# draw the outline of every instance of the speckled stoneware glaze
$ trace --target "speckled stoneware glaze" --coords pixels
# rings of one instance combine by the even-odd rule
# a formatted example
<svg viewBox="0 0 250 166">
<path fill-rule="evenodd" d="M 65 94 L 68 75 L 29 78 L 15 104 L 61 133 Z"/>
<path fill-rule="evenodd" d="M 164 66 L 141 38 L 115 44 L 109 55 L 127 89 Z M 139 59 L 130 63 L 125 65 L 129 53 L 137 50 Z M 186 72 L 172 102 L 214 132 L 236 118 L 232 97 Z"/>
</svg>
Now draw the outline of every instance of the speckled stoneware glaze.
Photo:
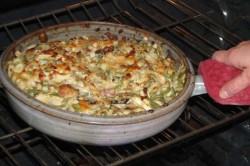
<svg viewBox="0 0 250 166">
<path fill-rule="evenodd" d="M 62 24 L 42 29 L 31 33 L 23 37 L 10 45 L 4 52 L 1 57 L 0 62 L 1 67 L 0 74 L 1 85 L 5 92 L 9 103 L 15 112 L 27 123 L 34 128 L 46 134 L 66 141 L 83 144 L 107 146 L 108 145 L 119 145 L 138 141 L 154 135 L 160 132 L 172 124 L 180 115 L 183 111 L 190 96 L 205 93 L 205 91 L 201 77 L 195 75 L 192 67 L 190 63 L 186 58 L 181 50 L 180 50 L 170 42 L 155 34 L 144 30 L 125 25 L 100 22 L 76 22 L 70 23 Z M 182 93 L 172 101 L 163 107 L 157 110 L 126 116 L 107 117 L 101 116 L 93 116 L 69 112 L 47 105 L 24 93 L 12 83 L 7 74 L 7 61 L 13 58 L 16 50 L 23 50 L 28 46 L 41 42 L 41 34 L 46 36 L 49 41 L 68 39 L 77 35 L 94 36 L 101 39 L 105 38 L 107 31 L 119 37 L 134 38 L 139 40 L 146 37 L 151 41 L 155 41 L 160 42 L 164 49 L 171 51 L 175 59 L 183 59 L 187 68 L 187 79 Z"/>
</svg>

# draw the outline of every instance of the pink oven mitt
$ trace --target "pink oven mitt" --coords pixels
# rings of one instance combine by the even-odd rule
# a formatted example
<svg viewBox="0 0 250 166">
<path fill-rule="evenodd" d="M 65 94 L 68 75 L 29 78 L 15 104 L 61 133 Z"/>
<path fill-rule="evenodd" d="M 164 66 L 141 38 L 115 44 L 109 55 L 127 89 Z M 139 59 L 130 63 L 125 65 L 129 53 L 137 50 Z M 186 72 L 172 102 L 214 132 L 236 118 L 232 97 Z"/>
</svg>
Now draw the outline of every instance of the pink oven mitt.
<svg viewBox="0 0 250 166">
<path fill-rule="evenodd" d="M 219 97 L 219 91 L 222 86 L 223 85 L 230 80 L 241 74 L 242 71 L 234 67 L 216 61 L 211 59 L 203 61 L 199 64 L 199 66 L 198 72 L 202 75 L 206 89 L 210 97 L 214 99 L 217 102 L 221 104 L 236 105 L 250 105 L 250 87 L 247 88 L 241 91 L 237 94 L 227 99 L 223 99 Z"/>
</svg>

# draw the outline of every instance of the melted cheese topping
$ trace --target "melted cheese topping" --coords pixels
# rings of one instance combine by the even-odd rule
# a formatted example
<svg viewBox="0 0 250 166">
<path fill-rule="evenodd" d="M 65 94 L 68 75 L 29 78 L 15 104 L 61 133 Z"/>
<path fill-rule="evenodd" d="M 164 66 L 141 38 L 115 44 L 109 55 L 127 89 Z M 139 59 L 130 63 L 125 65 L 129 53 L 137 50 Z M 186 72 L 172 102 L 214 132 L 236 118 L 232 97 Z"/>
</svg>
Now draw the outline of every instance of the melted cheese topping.
<svg viewBox="0 0 250 166">
<path fill-rule="evenodd" d="M 24 52 L 17 51 L 16 56 L 13 60 L 9 61 L 8 70 L 8 74 L 11 79 L 20 89 L 39 100 L 48 104 L 56 106 L 66 110 L 83 113 L 97 115 L 122 115 L 135 113 L 159 108 L 179 95 L 183 88 L 186 78 L 186 70 L 183 61 L 178 62 L 172 58 L 169 49 L 166 54 L 159 44 L 147 41 L 146 39 L 141 41 L 121 39 L 107 39 L 103 40 L 95 39 L 90 39 L 86 37 L 74 37 L 69 40 L 44 43 L 28 47 Z"/>
</svg>

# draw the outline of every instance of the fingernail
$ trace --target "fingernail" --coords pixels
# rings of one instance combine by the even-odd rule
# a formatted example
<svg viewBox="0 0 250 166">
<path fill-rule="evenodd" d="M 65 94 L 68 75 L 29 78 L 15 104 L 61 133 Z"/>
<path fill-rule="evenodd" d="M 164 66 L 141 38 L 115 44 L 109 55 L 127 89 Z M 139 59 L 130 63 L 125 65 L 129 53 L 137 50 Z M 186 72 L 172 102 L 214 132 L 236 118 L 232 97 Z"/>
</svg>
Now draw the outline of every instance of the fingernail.
<svg viewBox="0 0 250 166">
<path fill-rule="evenodd" d="M 219 98 L 225 99 L 229 97 L 229 95 L 227 91 L 220 91 L 219 96 L 221 97 Z"/>
</svg>

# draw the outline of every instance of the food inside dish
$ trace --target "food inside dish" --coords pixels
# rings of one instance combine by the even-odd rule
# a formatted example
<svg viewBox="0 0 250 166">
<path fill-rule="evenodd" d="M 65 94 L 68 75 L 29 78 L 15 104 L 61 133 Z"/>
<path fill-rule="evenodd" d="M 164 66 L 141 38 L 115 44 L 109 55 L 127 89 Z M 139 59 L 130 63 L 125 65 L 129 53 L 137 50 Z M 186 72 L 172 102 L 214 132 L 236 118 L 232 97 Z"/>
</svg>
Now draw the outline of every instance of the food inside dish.
<svg viewBox="0 0 250 166">
<path fill-rule="evenodd" d="M 77 36 L 68 40 L 48 42 L 38 44 L 30 46 L 24 51 L 16 51 L 16 57 L 8 62 L 8 74 L 15 85 L 28 94 L 43 102 L 69 111 L 95 115 L 111 116 L 132 114 L 144 111 L 151 111 L 160 107 L 177 97 L 183 89 L 184 84 L 186 80 L 186 67 L 183 61 L 178 61 L 173 58 L 170 50 L 163 49 L 159 43 L 150 41 L 146 38 L 140 41 L 136 40 L 123 38 L 118 39 L 110 34 L 108 39 L 100 39 L 83 36 Z"/>
</svg>

